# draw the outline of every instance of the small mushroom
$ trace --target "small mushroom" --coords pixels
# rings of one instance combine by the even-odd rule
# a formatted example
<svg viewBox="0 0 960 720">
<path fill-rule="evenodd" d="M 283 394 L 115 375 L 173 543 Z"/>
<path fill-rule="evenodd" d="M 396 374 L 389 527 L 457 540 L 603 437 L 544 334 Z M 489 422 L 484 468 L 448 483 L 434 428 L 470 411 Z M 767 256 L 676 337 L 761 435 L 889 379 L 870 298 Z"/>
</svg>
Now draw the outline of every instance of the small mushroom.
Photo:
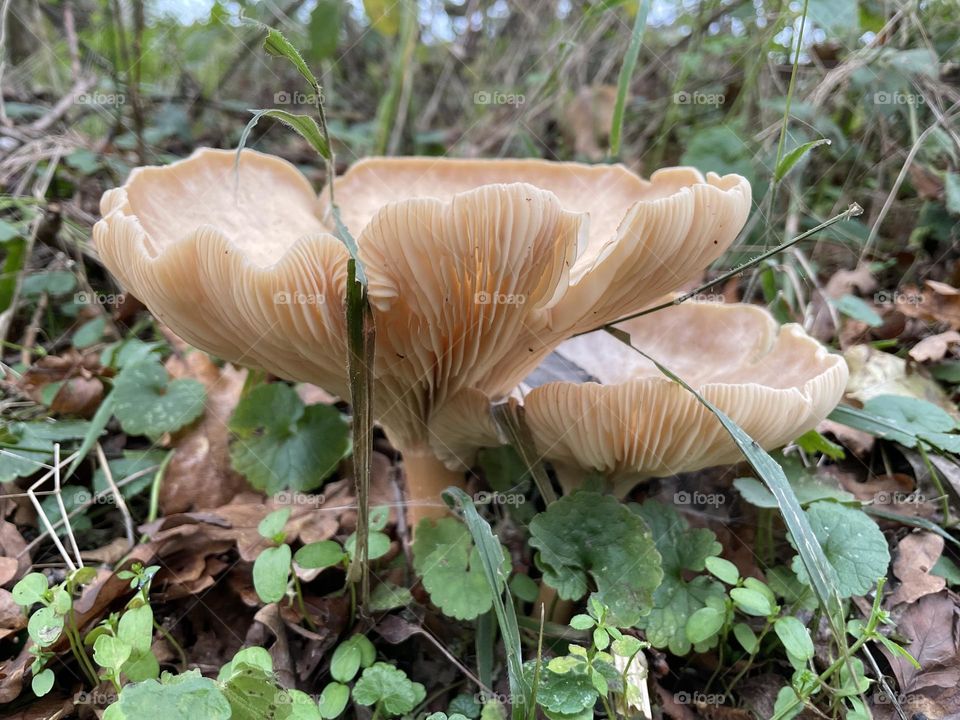
<svg viewBox="0 0 960 720">
<path fill-rule="evenodd" d="M 745 222 L 751 203 L 749 183 L 740 176 L 703 175 L 691 168 L 665 168 L 644 181 L 621 166 L 597 166 L 529 160 L 460 160 L 429 158 L 379 158 L 360 161 L 335 183 L 344 222 L 357 238 L 377 330 L 375 413 L 404 457 L 411 522 L 444 512 L 437 496 L 448 484 L 463 484 L 463 471 L 449 470 L 435 456 L 434 447 L 451 456 L 429 423 L 450 399 L 472 388 L 491 398 L 503 398 L 563 340 L 636 311 L 696 276 L 728 247 Z M 102 219 L 94 227 L 95 242 L 106 267 L 159 318 L 190 343 L 234 363 L 259 367 L 283 378 L 311 382 L 341 396 L 347 396 L 344 304 L 347 252 L 333 233 L 328 203 L 290 163 L 258 152 L 200 149 L 189 158 L 166 166 L 135 169 L 122 187 L 107 191 L 101 202 Z"/>
<path fill-rule="evenodd" d="M 557 352 L 601 381 L 580 383 L 552 382 L 533 389 L 523 399 L 526 420 L 539 453 L 552 461 L 565 492 L 574 490 L 588 471 L 607 477 L 615 493 L 624 495 L 641 480 L 735 462 L 741 454 L 715 416 L 681 385 L 664 377 L 651 362 L 605 332 L 576 337 L 560 345 Z M 816 426 L 835 407 L 844 390 L 849 371 L 842 357 L 829 352 L 794 323 L 780 327 L 766 310 L 746 304 L 686 303 L 622 323 L 633 344 L 681 377 L 735 421 L 766 450 L 780 447 Z M 449 402 L 433 419 L 438 451 L 451 464 L 482 446 L 500 444 L 488 411 L 489 399 L 472 390 Z"/>
</svg>

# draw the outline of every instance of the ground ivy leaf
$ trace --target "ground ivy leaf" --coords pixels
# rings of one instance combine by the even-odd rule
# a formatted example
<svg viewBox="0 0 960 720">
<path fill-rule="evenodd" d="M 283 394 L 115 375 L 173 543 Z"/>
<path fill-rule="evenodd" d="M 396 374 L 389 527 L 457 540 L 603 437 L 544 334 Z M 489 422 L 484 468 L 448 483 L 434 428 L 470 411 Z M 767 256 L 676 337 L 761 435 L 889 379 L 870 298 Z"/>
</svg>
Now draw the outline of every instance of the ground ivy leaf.
<svg viewBox="0 0 960 720">
<path fill-rule="evenodd" d="M 556 673 L 546 667 L 541 667 L 536 699 L 538 704 L 551 714 L 557 713 L 565 715 L 571 715 L 592 709 L 600 696 L 585 670 L 577 672 Z M 532 661 L 525 664 L 525 672 L 533 679 L 536 664 Z"/>
<path fill-rule="evenodd" d="M 575 600 L 581 598 L 588 591 L 588 576 L 597 586 L 597 599 L 611 610 L 610 622 L 619 626 L 633 625 L 649 612 L 653 604 L 653 593 L 662 580 L 661 559 L 647 526 L 641 518 L 611 496 L 581 491 L 562 498 L 534 517 L 530 524 L 531 544 L 538 552 L 536 558 L 548 585 L 556 589 L 561 598 Z"/>
<path fill-rule="evenodd" d="M 156 358 L 148 358 L 124 368 L 116 378 L 113 393 L 115 401 L 114 412 L 125 432 L 132 435 L 143 435 L 156 440 L 166 433 L 176 431 L 202 415 L 207 394 L 202 384 L 196 380 L 185 378 L 170 380 L 167 371 Z"/>
<path fill-rule="evenodd" d="M 390 715 L 401 715 L 411 712 L 425 697 L 425 689 L 422 684 L 411 681 L 404 672 L 385 662 L 378 662 L 365 669 L 353 688 L 353 698 L 359 705 L 370 706 L 380 703 Z"/>
<path fill-rule="evenodd" d="M 492 609 L 492 597 L 485 577 L 479 552 L 467 528 L 460 522 L 452 518 L 443 518 L 435 521 L 425 520 L 417 528 L 413 545 L 413 565 L 432 601 L 445 615 L 461 620 L 473 619 Z M 506 550 L 502 547 L 504 577 L 509 573 L 510 566 Z"/>
<path fill-rule="evenodd" d="M 875 522 L 863 511 L 828 501 L 819 501 L 809 506 L 806 511 L 812 528 L 828 560 L 835 570 L 837 581 L 837 590 L 842 598 L 867 594 L 876 584 L 878 580 L 886 576 L 890 560 L 888 545 L 883 534 Z M 801 582 L 809 583 L 805 568 L 799 557 L 794 558 L 792 568 Z"/>
<path fill-rule="evenodd" d="M 662 559 L 663 581 L 653 594 L 653 608 L 648 616 L 641 619 L 636 625 L 645 629 L 648 641 L 656 648 L 668 648 L 674 654 L 683 655 L 690 651 L 691 643 L 686 633 L 686 626 L 690 616 L 699 610 L 723 599 L 725 591 L 720 583 L 705 575 L 686 580 L 689 571 L 704 571 L 707 558 L 718 556 L 722 549 L 713 532 L 706 529 L 690 529 L 687 523 L 673 507 L 650 500 L 641 505 L 632 505 L 631 509 L 643 518 L 651 530 Z"/>
<path fill-rule="evenodd" d="M 283 382 L 257 386 L 239 402 L 228 426 L 235 436 L 231 446 L 231 464 L 256 488 L 272 494 L 288 488 L 297 491 L 309 491 L 319 487 L 351 450 L 349 424 L 335 407 L 321 404 L 305 406 L 293 388 Z"/>
<path fill-rule="evenodd" d="M 151 680 L 125 685 L 115 706 L 119 709 L 117 717 L 141 720 L 191 720 L 198 717 L 207 720 L 231 720 L 231 708 L 226 698 L 213 680 L 203 677 L 198 670 L 191 670 L 178 675 L 164 674 L 159 681 Z"/>
</svg>

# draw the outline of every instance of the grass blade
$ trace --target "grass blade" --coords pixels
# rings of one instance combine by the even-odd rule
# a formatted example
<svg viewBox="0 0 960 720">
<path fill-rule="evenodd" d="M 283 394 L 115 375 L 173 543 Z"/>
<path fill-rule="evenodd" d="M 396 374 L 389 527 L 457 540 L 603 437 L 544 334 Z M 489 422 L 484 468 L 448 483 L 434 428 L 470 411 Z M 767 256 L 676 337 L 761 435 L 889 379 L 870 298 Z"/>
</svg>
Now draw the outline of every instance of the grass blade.
<svg viewBox="0 0 960 720">
<path fill-rule="evenodd" d="M 631 40 L 618 77 L 618 89 L 611 126 L 609 156 L 614 159 L 620 155 L 625 107 L 631 81 L 638 59 L 651 2 L 647 0 L 639 0 L 638 6 L 631 35 Z"/>
<path fill-rule="evenodd" d="M 524 720 L 529 691 L 523 672 L 521 641 L 515 607 L 506 580 L 501 571 L 502 556 L 499 542 L 494 535 L 490 526 L 478 513 L 469 495 L 459 488 L 450 487 L 443 494 L 444 499 L 450 507 L 460 512 L 474 540 L 482 561 L 484 574 L 493 597 L 493 605 L 505 647 L 510 687 L 513 720 Z"/>
</svg>

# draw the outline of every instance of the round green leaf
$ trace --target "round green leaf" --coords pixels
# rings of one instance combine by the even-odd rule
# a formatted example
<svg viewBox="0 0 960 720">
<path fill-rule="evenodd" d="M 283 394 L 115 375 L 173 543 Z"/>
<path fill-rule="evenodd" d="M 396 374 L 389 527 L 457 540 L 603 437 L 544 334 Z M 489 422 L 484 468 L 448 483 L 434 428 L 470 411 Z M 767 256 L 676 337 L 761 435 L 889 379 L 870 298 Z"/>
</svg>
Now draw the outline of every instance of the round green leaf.
<svg viewBox="0 0 960 720">
<path fill-rule="evenodd" d="M 307 544 L 300 548 L 294 555 L 295 562 L 301 567 L 307 569 L 319 569 L 341 564 L 346 556 L 343 547 L 334 540 L 326 540 Z"/>
<path fill-rule="evenodd" d="M 267 548 L 261 552 L 254 563 L 253 572 L 253 579 L 255 590 L 262 601 L 266 603 L 279 602 L 285 595 L 289 579 L 291 552 L 289 545 L 284 544 L 277 547 Z"/>
<path fill-rule="evenodd" d="M 64 617 L 56 612 L 52 607 L 41 607 L 30 616 L 27 627 L 30 638 L 41 647 L 48 647 L 58 640 L 64 627 Z"/>
<path fill-rule="evenodd" d="M 102 667 L 114 670 L 119 669 L 127 660 L 130 657 L 132 650 L 131 646 L 117 637 L 111 635 L 103 634 L 98 637 L 94 644 L 94 660 Z"/>
<path fill-rule="evenodd" d="M 736 585 L 740 577 L 738 568 L 731 562 L 723 558 L 715 556 L 710 556 L 705 559 L 705 565 L 707 570 L 716 577 L 729 585 Z"/>
<path fill-rule="evenodd" d="M 124 368 L 116 378 L 112 395 L 114 399 L 114 412 L 125 432 L 132 435 L 142 435 L 155 439 L 181 428 L 198 418 L 203 412 L 206 395 L 205 387 L 196 380 L 184 378 L 170 381 L 168 373 L 158 359 L 149 358 Z"/>
<path fill-rule="evenodd" d="M 45 575 L 34 572 L 26 575 L 15 585 L 12 591 L 12 596 L 15 603 L 24 607 L 28 607 L 43 600 L 44 595 L 48 589 L 48 581 Z"/>
<path fill-rule="evenodd" d="M 721 611 L 713 607 L 703 607 L 692 614 L 688 619 L 686 625 L 686 633 L 691 643 L 697 644 L 703 642 L 717 634 L 723 626 L 726 615 Z"/>
<path fill-rule="evenodd" d="M 258 533 L 263 537 L 271 540 L 280 536 L 291 514 L 291 508 L 282 508 L 269 513 L 262 519 L 258 525 Z"/>
<path fill-rule="evenodd" d="M 756 635 L 752 629 L 745 623 L 740 622 L 734 625 L 733 630 L 734 636 L 746 652 L 750 654 L 756 653 L 758 646 L 758 640 Z"/>
<path fill-rule="evenodd" d="M 350 691 L 348 686 L 337 682 L 332 682 L 327 685 L 321 693 L 319 700 L 319 706 L 321 717 L 327 720 L 331 720 L 339 716 L 344 710 L 349 700 Z"/>
<path fill-rule="evenodd" d="M 55 675 L 51 669 L 47 668 L 38 674 L 33 676 L 31 683 L 31 687 L 34 693 L 39 697 L 48 693 L 51 689 L 55 680 Z"/>
<path fill-rule="evenodd" d="M 765 594 L 754 589 L 743 587 L 731 589 L 730 595 L 738 609 L 749 615 L 764 617 L 770 616 L 774 610 L 773 604 L 769 600 Z"/>
</svg>

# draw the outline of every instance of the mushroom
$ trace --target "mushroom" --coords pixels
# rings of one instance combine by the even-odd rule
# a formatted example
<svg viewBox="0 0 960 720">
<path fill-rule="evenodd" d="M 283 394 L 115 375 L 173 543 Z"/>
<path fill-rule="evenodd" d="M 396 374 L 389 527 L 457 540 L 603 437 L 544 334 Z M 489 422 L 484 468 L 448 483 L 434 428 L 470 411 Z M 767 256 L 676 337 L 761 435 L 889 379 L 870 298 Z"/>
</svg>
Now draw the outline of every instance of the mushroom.
<svg viewBox="0 0 960 720">
<path fill-rule="evenodd" d="M 641 480 L 735 462 L 740 452 L 715 416 L 686 389 L 663 376 L 650 361 L 604 331 L 573 338 L 559 346 L 557 353 L 586 371 L 601 382 L 551 382 L 532 389 L 523 399 L 525 418 L 539 453 L 551 460 L 565 493 L 573 492 L 587 473 L 597 472 L 607 478 L 614 493 L 623 496 Z M 842 356 L 830 353 L 794 323 L 780 327 L 768 312 L 750 304 L 691 303 L 674 306 L 618 325 L 630 334 L 632 343 L 680 377 L 730 417 L 765 449 L 779 448 L 814 427 L 835 407 L 845 389 L 848 371 Z M 475 390 L 463 393 L 438 412 L 431 423 L 438 439 L 436 449 L 452 466 L 480 447 L 501 444 L 489 412 L 489 399 Z"/>
<path fill-rule="evenodd" d="M 503 398 L 563 340 L 635 312 L 694 277 L 726 250 L 745 222 L 751 203 L 749 183 L 738 175 L 702 175 L 692 168 L 664 168 L 645 181 L 621 166 L 593 166 L 532 160 L 463 160 L 428 158 L 377 158 L 360 161 L 335 182 L 343 220 L 358 242 L 377 330 L 374 410 L 392 442 L 403 453 L 412 523 L 445 511 L 437 496 L 446 486 L 463 483 L 463 472 L 441 464 L 433 448 L 452 454 L 431 431 L 431 420 L 453 398 L 470 389 L 492 398 Z M 260 367 L 282 378 L 313 383 L 344 397 L 347 393 L 344 299 L 348 253 L 333 233 L 330 208 L 291 163 L 258 152 L 203 149 L 169 166 L 136 168 L 123 186 L 106 192 L 101 201 L 102 218 L 94 228 L 94 239 L 105 266 L 160 319 L 191 344 L 237 364 Z"/>
</svg>

